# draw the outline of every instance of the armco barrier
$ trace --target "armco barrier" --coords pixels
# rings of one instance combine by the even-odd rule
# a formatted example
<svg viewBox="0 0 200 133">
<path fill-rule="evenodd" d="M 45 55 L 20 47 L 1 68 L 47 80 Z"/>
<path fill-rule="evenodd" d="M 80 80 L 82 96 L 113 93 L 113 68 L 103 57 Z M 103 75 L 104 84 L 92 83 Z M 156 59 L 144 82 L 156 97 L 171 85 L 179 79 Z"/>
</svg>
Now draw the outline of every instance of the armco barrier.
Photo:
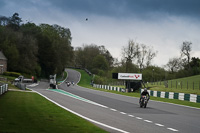
<svg viewBox="0 0 200 133">
<path fill-rule="evenodd" d="M 148 90 L 148 91 L 151 96 L 164 98 L 173 99 L 177 99 L 187 101 L 198 103 L 200 103 L 200 95 L 190 94 L 181 93 L 169 92 L 156 91 Z M 145 90 L 143 89 L 141 89 L 141 92 Z"/>
<path fill-rule="evenodd" d="M 8 84 L 4 84 L 0 86 L 0 95 L 1 95 L 8 91 Z"/>
<path fill-rule="evenodd" d="M 105 85 L 93 84 L 93 87 L 103 89 L 115 91 L 122 92 L 126 92 L 126 89 L 118 87 L 116 87 Z"/>
</svg>

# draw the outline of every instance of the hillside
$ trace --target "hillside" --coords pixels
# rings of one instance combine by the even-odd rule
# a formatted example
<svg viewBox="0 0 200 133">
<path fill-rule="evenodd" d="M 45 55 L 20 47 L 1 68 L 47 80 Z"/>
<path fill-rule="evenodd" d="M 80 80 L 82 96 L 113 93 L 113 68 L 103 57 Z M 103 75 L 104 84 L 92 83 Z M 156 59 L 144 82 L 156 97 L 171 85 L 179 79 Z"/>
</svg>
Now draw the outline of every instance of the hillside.
<svg viewBox="0 0 200 133">
<path fill-rule="evenodd" d="M 200 75 L 195 75 L 197 76 L 194 76 L 182 78 L 170 80 L 166 82 L 167 81 L 156 82 L 147 84 L 148 88 L 149 86 L 151 90 L 165 91 L 170 92 L 170 91 L 173 92 L 180 92 L 194 94 L 200 94 Z M 167 88 L 164 86 L 168 86 Z"/>
</svg>

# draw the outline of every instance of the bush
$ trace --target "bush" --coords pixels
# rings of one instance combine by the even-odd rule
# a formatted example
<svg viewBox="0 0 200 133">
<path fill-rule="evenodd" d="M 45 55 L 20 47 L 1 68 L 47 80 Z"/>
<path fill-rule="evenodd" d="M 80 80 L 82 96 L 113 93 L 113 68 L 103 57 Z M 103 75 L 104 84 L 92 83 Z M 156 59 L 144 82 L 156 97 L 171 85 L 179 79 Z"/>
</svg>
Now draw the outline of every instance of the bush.
<svg viewBox="0 0 200 133">
<path fill-rule="evenodd" d="M 4 72 L 3 75 L 8 76 L 14 77 L 18 77 L 22 74 L 21 73 L 13 72 Z"/>
</svg>

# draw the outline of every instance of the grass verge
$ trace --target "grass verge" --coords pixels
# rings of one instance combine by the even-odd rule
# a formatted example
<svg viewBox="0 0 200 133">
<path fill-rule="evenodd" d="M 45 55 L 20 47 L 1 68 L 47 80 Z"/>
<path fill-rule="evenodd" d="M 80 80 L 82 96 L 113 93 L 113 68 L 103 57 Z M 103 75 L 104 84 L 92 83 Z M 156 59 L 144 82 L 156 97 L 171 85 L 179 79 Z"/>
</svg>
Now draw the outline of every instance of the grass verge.
<svg viewBox="0 0 200 133">
<path fill-rule="evenodd" d="M 151 90 L 160 91 L 171 92 L 175 92 L 191 94 L 195 94 L 200 95 L 200 75 L 196 75 L 194 76 L 188 77 L 176 79 L 167 81 L 168 87 L 166 88 L 164 84 L 165 84 L 165 81 L 163 81 L 151 83 L 146 84 L 146 86 L 150 88 Z"/>
<path fill-rule="evenodd" d="M 194 89 L 187 89 L 173 88 L 165 88 L 165 86 L 163 85 L 148 85 L 149 88 L 150 86 L 150 90 L 158 91 L 171 92 L 183 93 L 188 94 L 195 94 L 200 95 L 200 90 L 196 89 L 192 90 Z"/>
<path fill-rule="evenodd" d="M 81 73 L 81 79 L 79 83 L 78 84 L 78 85 L 83 87 L 92 89 L 101 91 L 113 93 L 122 95 L 134 97 L 138 97 L 138 98 L 140 97 L 140 93 L 139 92 L 131 93 L 125 93 L 121 92 L 113 91 L 102 89 L 95 88 L 90 85 L 90 80 L 91 82 L 92 77 L 90 76 L 83 70 L 75 69 Z M 188 101 L 184 101 L 175 99 L 171 99 L 163 98 L 155 97 L 151 96 L 151 100 L 159 101 L 164 102 L 172 103 L 176 104 L 183 105 L 187 106 L 200 108 L 200 103 L 193 103 Z"/>
<path fill-rule="evenodd" d="M 35 93 L 15 92 L 11 92 L 9 91 L 0 97 L 0 133 L 53 133 L 57 132 L 64 133 L 76 132 L 91 133 L 95 132 L 100 133 L 104 133 L 105 131 L 97 127 L 91 123 L 65 110 L 57 106 L 39 95 Z"/>
</svg>

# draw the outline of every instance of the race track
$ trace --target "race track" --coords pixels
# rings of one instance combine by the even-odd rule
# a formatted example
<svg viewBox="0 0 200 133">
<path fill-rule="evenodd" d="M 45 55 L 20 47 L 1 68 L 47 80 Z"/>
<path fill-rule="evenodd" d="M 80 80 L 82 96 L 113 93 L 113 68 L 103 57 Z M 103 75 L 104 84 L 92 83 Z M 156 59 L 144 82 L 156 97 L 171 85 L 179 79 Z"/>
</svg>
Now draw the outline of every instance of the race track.
<svg viewBox="0 0 200 133">
<path fill-rule="evenodd" d="M 150 100 L 146 109 L 140 108 L 138 102 L 138 98 L 129 97 L 111 93 L 93 90 L 77 86 L 77 85 L 67 87 L 65 82 L 58 86 L 58 90 L 51 90 L 47 89 L 49 85 L 47 82 L 40 82 L 39 86 L 31 87 L 32 89 L 63 107 L 64 107 L 76 114 L 92 122 L 98 126 L 108 131 L 114 133 L 118 132 L 143 133 L 147 132 L 152 133 L 170 133 L 172 132 L 189 133 L 187 132 L 194 133 L 200 132 L 200 109 L 182 106 L 166 103 L 154 101 Z M 80 73 L 74 70 L 67 69 L 68 75 L 67 81 L 73 81 L 76 83 L 78 82 L 80 77 L 81 77 Z"/>
</svg>

